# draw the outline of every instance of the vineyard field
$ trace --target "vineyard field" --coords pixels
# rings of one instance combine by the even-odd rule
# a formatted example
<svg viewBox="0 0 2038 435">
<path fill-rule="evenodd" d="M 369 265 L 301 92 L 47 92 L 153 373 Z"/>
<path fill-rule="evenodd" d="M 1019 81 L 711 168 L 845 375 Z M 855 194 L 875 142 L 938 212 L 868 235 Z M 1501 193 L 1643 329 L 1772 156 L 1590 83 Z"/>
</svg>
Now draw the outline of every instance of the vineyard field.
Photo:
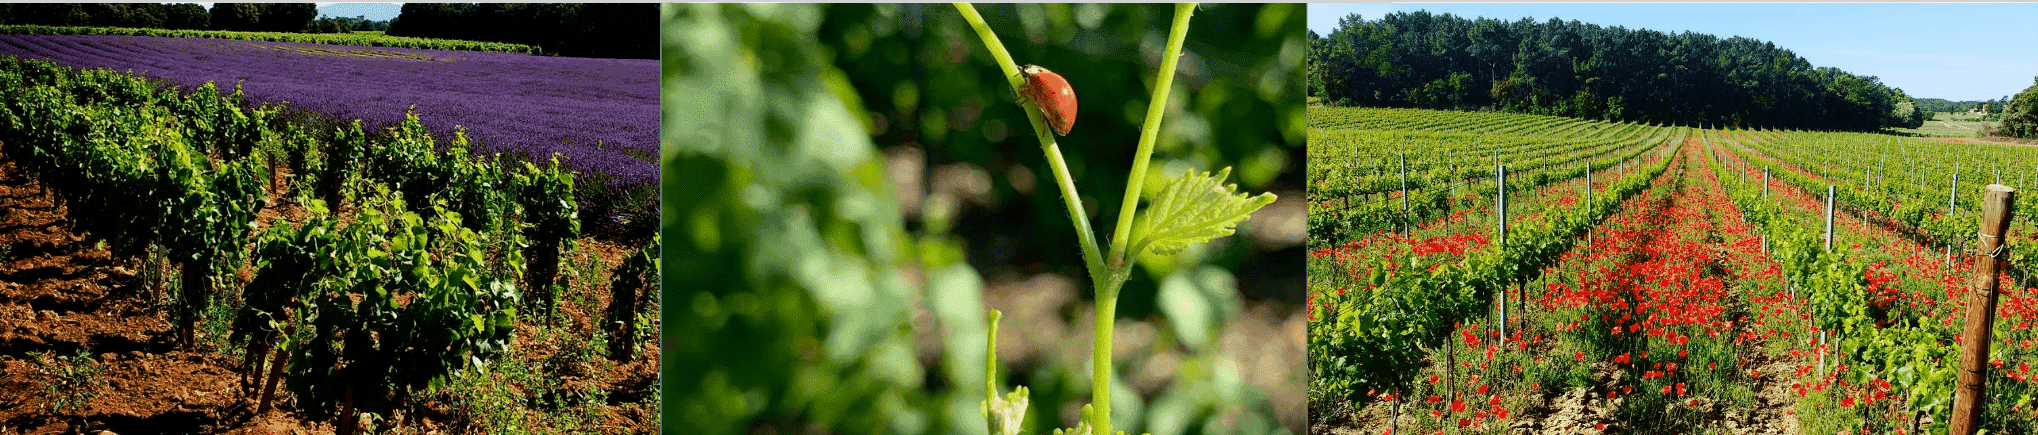
<svg viewBox="0 0 2038 435">
<path fill-rule="evenodd" d="M 601 188 L 558 158 L 518 158 L 481 149 L 463 133 L 441 138 L 413 111 L 384 127 L 308 120 L 275 105 L 250 102 L 242 89 L 205 83 L 185 88 L 124 71 L 76 68 L 49 61 L 0 56 L 0 199 L 0 344 L 0 433 L 272 433 L 495 432 L 652 433 L 658 408 L 658 239 L 594 234 L 582 228 L 579 197 Z"/>
<path fill-rule="evenodd" d="M 590 181 L 580 198 L 586 226 L 596 233 L 627 229 L 646 235 L 657 219 L 655 202 L 651 198 L 657 176 L 658 89 L 656 60 L 575 58 L 500 52 L 464 51 L 411 47 L 441 47 L 406 37 L 399 46 L 370 46 L 321 43 L 340 35 L 252 34 L 245 32 L 200 32 L 214 37 L 170 37 L 191 31 L 148 31 L 143 36 L 119 34 L 9 34 L 0 27 L 0 55 L 46 60 L 73 67 L 129 71 L 189 90 L 211 81 L 224 90 L 240 87 L 248 104 L 275 104 L 288 108 L 290 116 L 344 125 L 357 118 L 371 131 L 402 123 L 406 112 L 415 113 L 427 130 L 444 142 L 462 127 L 469 140 L 491 152 L 507 152 L 541 164 L 555 154 Z M 213 33 L 254 38 L 266 35 L 283 41 L 223 39 Z"/>
<path fill-rule="evenodd" d="M 1639 125 L 1524 115 L 1398 109 L 1310 108 L 1309 395 L 1312 433 L 1945 433 L 1951 421 L 1961 341 L 1977 263 L 1992 253 L 1977 251 L 1983 186 L 2038 183 L 2038 148 L 1872 134 Z M 1989 434 L 2038 431 L 2031 364 L 2038 361 L 2038 283 L 2029 276 L 2038 247 L 2030 242 L 2037 203 L 2026 197 L 2015 204 L 2002 252 L 2006 272 L 1991 278 L 1999 288 L 1979 423 Z M 1385 205 L 1357 213 L 1344 203 Z M 1405 191 L 1400 180 L 1404 155 L 1410 180 Z M 1505 167 L 1505 196 L 1495 185 Z"/>
</svg>

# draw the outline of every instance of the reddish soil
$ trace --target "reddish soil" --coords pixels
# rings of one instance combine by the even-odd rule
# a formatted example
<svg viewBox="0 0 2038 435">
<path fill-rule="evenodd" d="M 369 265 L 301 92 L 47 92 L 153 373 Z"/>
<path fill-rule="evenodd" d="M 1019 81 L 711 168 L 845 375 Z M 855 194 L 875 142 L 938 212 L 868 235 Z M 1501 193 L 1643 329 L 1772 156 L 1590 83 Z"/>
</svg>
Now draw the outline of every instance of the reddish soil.
<svg viewBox="0 0 2038 435">
<path fill-rule="evenodd" d="M 151 286 L 143 260 L 116 256 L 96 241 L 70 231 L 69 210 L 27 172 L 0 155 L 0 433 L 190 433 L 317 434 L 334 432 L 333 423 L 306 421 L 285 389 L 278 387 L 278 409 L 254 416 L 257 397 L 239 387 L 244 368 L 240 357 L 205 343 L 189 349 L 177 346 L 165 294 Z M 601 358 L 558 374 L 566 383 L 609 392 L 601 433 L 651 433 L 657 429 L 657 406 L 649 391 L 657 380 L 657 338 L 654 334 L 635 359 L 618 365 Z M 562 332 L 542 342 L 533 342 L 529 320 L 520 325 L 514 347 L 521 357 L 553 362 L 562 344 L 591 335 L 602 314 L 573 301 L 587 300 L 594 307 L 607 307 L 609 274 L 630 249 L 617 243 L 585 239 L 565 261 L 599 261 L 596 275 L 561 295 L 561 311 L 570 319 Z M 400 433 L 423 433 L 470 427 L 467 417 L 444 411 L 452 408 L 441 395 L 423 395 L 396 414 L 420 416 L 377 424 Z M 86 388 L 58 388 L 54 396 L 84 398 L 77 406 L 57 407 L 45 371 L 55 363 L 50 354 L 35 359 L 30 353 L 73 355 L 83 348 L 100 371 Z M 302 217 L 302 208 L 290 205 L 263 212 L 264 225 L 271 216 Z M 526 411 L 535 427 L 543 427 L 541 411 Z M 222 291 L 236 291 L 238 285 L 228 282 Z"/>
<path fill-rule="evenodd" d="M 2022 139 L 1999 136 L 1991 136 L 1985 139 L 1951 138 L 1923 138 L 1927 141 L 1970 144 L 1995 145 L 2038 145 L 2038 141 L 2027 139 Z"/>
</svg>

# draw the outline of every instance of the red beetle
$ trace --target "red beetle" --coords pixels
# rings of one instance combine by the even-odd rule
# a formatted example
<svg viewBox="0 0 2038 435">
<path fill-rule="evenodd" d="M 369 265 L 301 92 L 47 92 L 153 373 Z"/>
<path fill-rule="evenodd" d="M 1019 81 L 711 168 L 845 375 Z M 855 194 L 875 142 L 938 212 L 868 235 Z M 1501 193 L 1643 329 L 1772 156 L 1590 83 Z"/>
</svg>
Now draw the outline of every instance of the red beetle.
<svg viewBox="0 0 2038 435">
<path fill-rule="evenodd" d="M 1019 69 L 1026 80 L 1021 89 L 1022 97 L 1037 104 L 1051 128 L 1059 135 L 1066 136 L 1072 127 L 1077 111 L 1077 101 L 1071 86 L 1064 77 L 1043 67 L 1028 64 Z"/>
</svg>

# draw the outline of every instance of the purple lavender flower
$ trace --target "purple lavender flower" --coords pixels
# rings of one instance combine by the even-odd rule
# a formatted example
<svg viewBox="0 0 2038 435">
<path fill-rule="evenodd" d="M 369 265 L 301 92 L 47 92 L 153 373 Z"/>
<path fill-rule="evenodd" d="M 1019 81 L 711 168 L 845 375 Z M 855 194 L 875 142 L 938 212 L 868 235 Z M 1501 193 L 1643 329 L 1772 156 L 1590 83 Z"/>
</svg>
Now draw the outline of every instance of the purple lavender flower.
<svg viewBox="0 0 2038 435">
<path fill-rule="evenodd" d="M 542 163 L 557 151 L 573 170 L 604 184 L 582 183 L 592 196 L 619 201 L 630 191 L 654 195 L 658 174 L 658 64 L 657 60 L 554 57 L 518 54 L 213 39 L 95 35 L 0 35 L 0 54 L 47 60 L 74 67 L 126 70 L 189 89 L 210 80 L 229 90 L 239 80 L 251 103 L 285 103 L 291 108 L 329 115 L 338 120 L 362 119 L 367 127 L 376 129 L 403 121 L 405 110 L 413 106 L 426 128 L 448 138 L 456 125 L 463 126 L 482 152 L 511 152 Z M 600 210 L 605 207 L 640 209 L 640 204 L 586 204 L 603 221 L 633 210 Z"/>
</svg>

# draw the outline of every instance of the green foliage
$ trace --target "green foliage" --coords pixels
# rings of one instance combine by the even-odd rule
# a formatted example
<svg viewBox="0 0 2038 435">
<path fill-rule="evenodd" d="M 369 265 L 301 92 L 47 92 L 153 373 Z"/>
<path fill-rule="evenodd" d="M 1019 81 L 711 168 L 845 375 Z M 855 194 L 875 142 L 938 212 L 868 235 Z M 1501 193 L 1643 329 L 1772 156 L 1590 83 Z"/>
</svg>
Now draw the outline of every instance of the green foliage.
<svg viewBox="0 0 2038 435">
<path fill-rule="evenodd" d="M 459 216 L 439 205 L 431 221 L 409 211 L 401 195 L 380 186 L 370 197 L 362 198 L 349 226 L 327 233 L 330 223 L 307 223 L 306 236 L 328 235 L 332 240 L 304 244 L 330 250 L 313 253 L 316 282 L 295 289 L 299 298 L 294 321 L 306 330 L 285 344 L 294 353 L 286 372 L 287 383 L 312 419 L 331 418 L 349 396 L 355 408 L 382 412 L 417 389 L 438 385 L 457 370 L 483 364 L 483 360 L 507 348 L 517 315 L 518 290 L 511 281 L 491 274 L 486 251 L 496 238 L 461 227 Z M 309 222 L 336 217 L 315 215 Z"/>
<path fill-rule="evenodd" d="M 1954 347 L 1941 344 L 1951 340 L 1920 325 L 1921 319 L 1902 319 L 1889 326 L 1879 326 L 1868 312 L 1866 265 L 1848 262 L 1845 249 L 1826 249 L 1818 233 L 1783 211 L 1787 207 L 1763 195 L 1763 187 L 1753 183 L 1722 183 L 1746 220 L 1768 237 L 1770 258 L 1776 262 L 1794 291 L 1805 293 L 1811 309 L 1811 323 L 1838 338 L 1835 364 L 1855 365 L 1855 369 L 1840 372 L 1841 381 L 1865 386 L 1878 379 L 1904 395 L 1897 398 L 1909 409 L 1932 415 L 1950 415 L 1958 357 L 1954 355 Z M 1838 193 L 1856 191 L 1846 187 L 1835 189 L 1837 202 L 1867 209 L 1886 203 L 1888 197 L 1878 192 L 1884 203 L 1859 202 Z M 1802 188 L 1815 183 L 1794 171 L 1774 171 L 1784 183 Z M 1739 180 L 1726 166 L 1704 160 L 1720 180 Z M 1712 146 L 1716 152 L 1733 152 L 1740 160 L 1750 157 L 1739 148 L 1715 142 Z M 1946 420 L 1936 418 L 1929 430 L 1945 430 Z M 1969 218 L 1964 226 L 1970 236 L 1979 223 Z"/>
<path fill-rule="evenodd" d="M 825 10 L 811 5 L 759 4 L 665 4 L 664 13 L 662 189 L 663 214 L 661 276 L 670 306 L 663 314 L 661 373 L 667 394 L 661 420 L 666 431 L 715 434 L 816 427 L 842 433 L 944 433 L 952 413 L 930 412 L 921 365 L 913 356 L 912 309 L 919 295 L 897 273 L 906 256 L 903 219 L 842 72 L 829 65 L 815 35 Z"/>
<path fill-rule="evenodd" d="M 2018 93 L 2005 104 L 2001 113 L 2002 131 L 2005 135 L 2023 138 L 2038 138 L 2038 78 L 2034 78 L 2034 85 Z"/>
<path fill-rule="evenodd" d="M 1310 125 L 1314 130 L 1308 145 L 1309 202 L 1308 227 L 1311 246 L 1325 248 L 1383 230 L 1396 230 L 1440 218 L 1454 211 L 1454 198 L 1469 194 L 1490 198 L 1495 192 L 1495 165 L 1508 166 L 1510 191 L 1526 191 L 1614 167 L 1638 157 L 1682 132 L 1678 129 L 1636 124 L 1612 124 L 1551 116 L 1482 112 L 1449 112 L 1421 109 L 1310 107 Z"/>
<path fill-rule="evenodd" d="M 1036 224 L 1040 211 L 1065 209 L 1052 184 L 1053 176 L 1027 123 L 1029 106 L 1022 106 L 974 31 L 949 4 L 841 4 L 824 6 L 817 38 L 830 48 L 828 62 L 842 70 L 860 103 L 873 141 L 881 147 L 923 147 L 931 167 L 961 163 L 985 169 L 990 189 L 983 201 L 998 205 L 986 222 L 1005 228 L 1000 233 L 1046 246 L 1074 246 L 1079 239 L 1064 226 Z M 1275 191 L 1302 187 L 1305 112 L 1301 64 L 1304 47 L 1305 6 L 1298 4 L 1202 4 L 1194 20 L 1154 150 L 1151 177 L 1174 175 L 1185 169 L 1231 167 L 1242 191 Z M 1040 65 L 1067 77 L 1079 99 L 1078 121 L 1060 146 L 1081 197 L 1111 199 L 1088 216 L 1096 227 L 1106 228 L 1118 218 L 1118 197 L 1126 190 L 1127 173 L 1157 79 L 1159 42 L 1166 39 L 1173 7 L 1078 4 L 1002 5 L 977 5 L 988 26 L 997 30 L 1014 63 Z M 1078 249 L 1039 249 L 1016 253 L 1026 261 L 1080 273 L 1085 263 Z M 1127 292 L 1150 295 L 1152 279 L 1138 277 Z M 1241 268 L 1241 255 L 1207 259 L 1224 268 Z M 1127 300 L 1127 313 L 1151 312 L 1150 300 Z M 1162 185 L 1148 181 L 1144 195 Z"/>
<path fill-rule="evenodd" d="M 1407 264 L 1397 273 L 1387 274 L 1382 267 L 1363 279 L 1366 290 L 1320 294 L 1318 299 L 1323 306 L 1318 320 L 1310 322 L 1308 336 L 1311 376 L 1310 397 L 1335 397 L 1360 404 L 1378 398 L 1364 393 L 1404 387 L 1413 379 L 1426 348 L 1441 347 L 1456 324 L 1492 305 L 1493 296 L 1509 283 L 1526 281 L 1583 239 L 1577 236 L 1617 210 L 1623 200 L 1646 189 L 1653 178 L 1669 168 L 1670 158 L 1659 158 L 1608 184 L 1606 195 L 1594 195 L 1591 200 L 1545 212 L 1541 221 L 1521 228 L 1510 228 L 1504 243 L 1498 243 L 1455 260 L 1437 264 Z"/>
<path fill-rule="evenodd" d="M 0 127 L 0 142 L 65 194 L 73 210 L 118 212 L 76 214 L 76 227 L 110 244 L 118 254 L 143 254 L 152 245 L 183 266 L 185 283 L 178 314 L 182 339 L 190 341 L 199 315 L 211 297 L 215 261 L 236 259 L 260 208 L 260 166 L 254 159 L 212 161 L 206 151 L 228 154 L 266 136 L 266 109 L 247 117 L 236 103 L 239 93 L 221 97 L 207 85 L 189 96 L 159 88 L 147 79 L 101 70 L 76 70 L 41 61 L 26 61 L 10 58 L 0 59 L 0 83 L 22 92 L 8 93 L 0 103 L 9 122 Z"/>
<path fill-rule="evenodd" d="M 492 3 L 407 3 L 386 29 L 389 35 L 426 37 L 525 44 L 541 48 L 545 53 L 578 57 L 658 59 L 658 10 L 654 4 Z"/>
<path fill-rule="evenodd" d="M 664 374 L 663 389 L 675 394 L 664 411 L 665 427 L 710 433 L 811 430 L 845 433 L 986 433 L 985 392 L 974 387 L 1002 379 L 971 368 L 984 361 L 982 278 L 963 260 L 979 254 L 944 236 L 948 223 L 929 216 L 924 238 L 909 236 L 876 144 L 924 146 L 933 161 L 991 167 L 992 194 L 1031 221 L 1060 216 L 1045 165 L 1026 125 L 1026 112 L 984 50 L 958 50 L 952 42 L 973 40 L 961 16 L 944 5 L 667 5 L 664 53 L 663 235 L 662 276 L 670 303 L 663 325 Z M 1200 50 L 1185 55 L 1176 98 L 1162 108 L 1170 122 L 1157 129 L 1155 176 L 1189 167 L 1231 165 L 1249 190 L 1275 184 L 1300 151 L 1299 70 L 1299 5 L 1225 6 L 1189 38 Z M 1065 145 L 1085 192 L 1123 192 L 1128 158 L 1154 82 L 1155 56 L 1101 56 L 1069 48 L 1076 29 L 1094 29 L 1112 52 L 1137 53 L 1143 36 L 1165 35 L 1167 8 L 1048 4 L 1035 27 L 1049 38 L 1013 52 L 1070 77 L 1089 111 Z M 1090 393 L 1084 368 L 1055 365 L 1031 376 L 1061 380 L 1033 382 L 1024 415 L 1000 430 L 1053 427 L 1056 407 Z M 1192 407 L 1170 418 L 1191 430 L 1268 432 L 1264 419 L 1235 426 L 1204 425 L 1217 416 L 1264 412 L 1265 399 L 1248 396 L 1221 407 Z M 941 340 L 941 364 L 926 368 L 913 356 L 914 335 Z M 1144 404 L 1120 381 L 1106 389 L 1138 420 Z M 1053 267 L 1081 267 L 1081 257 L 1071 249 L 1039 249 Z M 1035 176 L 1032 192 L 1010 190 L 1007 167 Z M 924 292 L 897 278 L 901 268 L 913 267 L 928 286 Z M 1019 15 L 1000 8 L 992 14 L 998 26 L 1020 27 Z M 1040 228 L 1040 246 L 1055 246 L 1070 233 Z"/>
<path fill-rule="evenodd" d="M 1237 185 L 1224 183 L 1231 171 L 1228 167 L 1215 174 L 1187 172 L 1165 184 L 1137 224 L 1132 237 L 1132 252 L 1137 254 L 1149 247 L 1157 254 L 1173 255 L 1194 244 L 1207 243 L 1215 239 L 1232 235 L 1236 226 L 1251 216 L 1252 212 L 1272 203 L 1276 199 L 1275 195 L 1265 193 L 1254 195 L 1235 191 Z"/>
<path fill-rule="evenodd" d="M 1335 31 L 1312 38 L 1307 61 L 1311 89 L 1321 89 L 1320 97 L 1337 105 L 1469 109 L 1482 108 L 1558 116 L 1690 125 L 1718 124 L 1871 131 L 1887 126 L 1914 126 L 1926 118 L 1900 106 L 1911 98 L 1873 77 L 1859 76 L 1828 67 L 1818 68 L 1792 52 L 1755 39 L 1610 27 L 1557 19 L 1508 21 L 1415 11 L 1393 13 L 1370 20 L 1354 14 L 1341 19 Z"/>
<path fill-rule="evenodd" d="M 617 360 L 629 360 L 646 335 L 642 326 L 647 309 L 656 305 L 660 290 L 657 286 L 658 268 L 661 237 L 654 236 L 650 243 L 632 253 L 612 272 L 613 280 L 610 284 L 611 296 L 606 316 L 606 327 L 610 332 L 610 358 Z M 657 311 L 650 311 L 650 315 L 655 316 Z"/>
<path fill-rule="evenodd" d="M 214 303 L 214 278 L 231 276 L 253 243 L 254 278 L 241 293 L 238 306 L 216 308 L 207 315 L 232 319 L 229 331 L 248 340 L 249 361 L 260 361 L 273 343 L 289 356 L 288 384 L 308 415 L 324 420 L 346 403 L 376 413 L 504 350 L 514 329 L 527 225 L 563 239 L 574 237 L 574 174 L 557 164 L 515 170 L 498 157 L 472 159 L 459 132 L 443 153 L 413 119 L 373 138 L 358 125 L 330 132 L 333 142 L 321 145 L 314 128 L 278 117 L 283 107 L 247 108 L 238 91 L 223 96 L 209 83 L 186 93 L 141 77 L 102 70 L 77 70 L 47 62 L 0 57 L 0 86 L 14 91 L 0 96 L 0 139 L 11 157 L 63 197 L 77 228 L 121 256 L 162 256 L 183 265 L 178 312 L 182 337 L 190 345 L 200 315 Z M 297 166 L 322 184 L 323 195 L 356 211 L 343 218 L 325 201 L 301 194 L 302 223 L 276 219 L 257 234 L 256 214 L 267 201 L 268 164 L 275 159 L 320 163 Z"/>
</svg>

